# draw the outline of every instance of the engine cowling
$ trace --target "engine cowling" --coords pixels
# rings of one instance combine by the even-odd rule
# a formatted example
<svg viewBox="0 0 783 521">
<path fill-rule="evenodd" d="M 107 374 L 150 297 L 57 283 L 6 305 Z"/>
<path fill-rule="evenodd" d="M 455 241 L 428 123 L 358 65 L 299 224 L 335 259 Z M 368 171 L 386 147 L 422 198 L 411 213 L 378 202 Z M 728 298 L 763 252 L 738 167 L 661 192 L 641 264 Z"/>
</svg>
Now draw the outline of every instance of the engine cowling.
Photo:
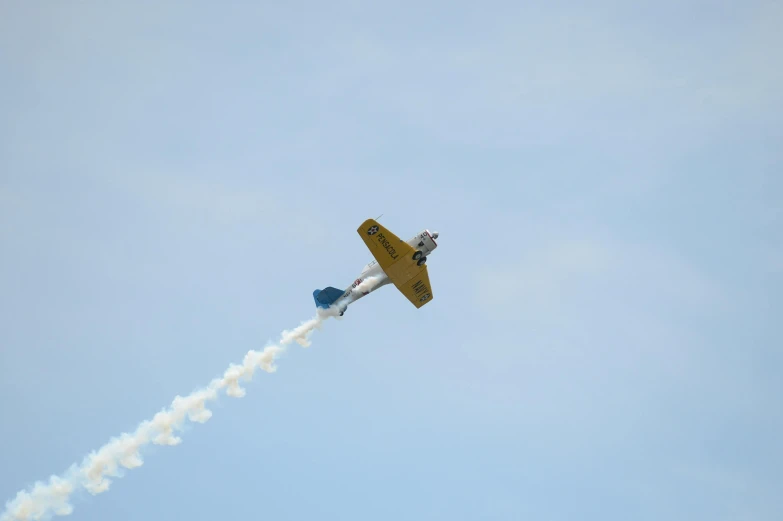
<svg viewBox="0 0 783 521">
<path fill-rule="evenodd" d="M 423 255 L 421 256 L 425 256 L 432 252 L 438 246 L 434 239 L 437 237 L 437 231 L 434 237 L 429 231 L 425 229 L 407 243 L 416 250 L 421 251 Z"/>
</svg>

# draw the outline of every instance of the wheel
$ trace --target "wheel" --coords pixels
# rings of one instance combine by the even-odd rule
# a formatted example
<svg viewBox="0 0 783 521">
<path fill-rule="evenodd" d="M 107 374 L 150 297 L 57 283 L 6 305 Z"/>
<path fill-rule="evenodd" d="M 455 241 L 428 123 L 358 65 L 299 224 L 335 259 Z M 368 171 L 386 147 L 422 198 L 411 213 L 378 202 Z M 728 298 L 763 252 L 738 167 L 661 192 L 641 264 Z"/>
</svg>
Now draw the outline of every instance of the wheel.
<svg viewBox="0 0 783 521">
<path fill-rule="evenodd" d="M 413 254 L 413 260 L 419 260 L 422 256 L 422 252 L 418 250 Z"/>
<path fill-rule="evenodd" d="M 427 259 L 426 257 L 422 257 L 417 261 L 417 265 L 420 266 L 421 266 L 425 263 Z"/>
</svg>

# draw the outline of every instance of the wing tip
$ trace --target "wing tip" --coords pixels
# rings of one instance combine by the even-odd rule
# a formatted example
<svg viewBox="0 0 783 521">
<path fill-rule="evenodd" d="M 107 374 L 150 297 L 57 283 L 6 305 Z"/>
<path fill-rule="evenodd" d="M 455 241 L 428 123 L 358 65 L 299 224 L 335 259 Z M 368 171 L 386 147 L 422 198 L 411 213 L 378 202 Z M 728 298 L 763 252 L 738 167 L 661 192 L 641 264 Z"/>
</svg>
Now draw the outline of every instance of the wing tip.
<svg viewBox="0 0 783 521">
<path fill-rule="evenodd" d="M 362 234 L 365 232 L 370 228 L 373 226 L 378 224 L 376 220 L 370 218 L 361 223 L 357 229 L 358 234 Z"/>
</svg>

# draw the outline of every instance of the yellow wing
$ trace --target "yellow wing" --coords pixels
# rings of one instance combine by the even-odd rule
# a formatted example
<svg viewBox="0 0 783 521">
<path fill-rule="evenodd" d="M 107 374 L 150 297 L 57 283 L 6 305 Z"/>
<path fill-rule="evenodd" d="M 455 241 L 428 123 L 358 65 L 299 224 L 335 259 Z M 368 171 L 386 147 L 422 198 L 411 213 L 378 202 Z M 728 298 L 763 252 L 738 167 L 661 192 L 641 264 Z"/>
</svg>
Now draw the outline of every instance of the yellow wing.
<svg viewBox="0 0 783 521">
<path fill-rule="evenodd" d="M 373 219 L 368 219 L 356 230 L 362 238 L 372 254 L 383 270 L 391 277 L 388 270 L 405 259 L 412 261 L 413 248 L 394 234 Z"/>
<path fill-rule="evenodd" d="M 414 249 L 409 245 L 373 219 L 367 219 L 357 230 L 370 251 L 383 270 L 399 290 L 418 308 L 429 302 L 433 298 L 426 266 L 418 266 L 417 261 L 413 259 Z"/>
<path fill-rule="evenodd" d="M 429 280 L 427 266 L 423 265 L 418 274 L 404 283 L 399 283 L 393 280 L 395 285 L 406 298 L 418 308 L 423 306 L 432 300 L 433 295 Z"/>
</svg>

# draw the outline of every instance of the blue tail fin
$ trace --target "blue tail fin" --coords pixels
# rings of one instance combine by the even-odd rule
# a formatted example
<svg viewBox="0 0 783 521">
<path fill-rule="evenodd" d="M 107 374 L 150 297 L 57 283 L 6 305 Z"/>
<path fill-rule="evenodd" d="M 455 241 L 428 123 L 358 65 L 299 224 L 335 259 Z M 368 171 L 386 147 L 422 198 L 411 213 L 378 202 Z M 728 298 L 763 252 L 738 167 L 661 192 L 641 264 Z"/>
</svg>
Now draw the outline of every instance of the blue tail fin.
<svg viewBox="0 0 783 521">
<path fill-rule="evenodd" d="M 313 294 L 316 306 L 322 308 L 328 308 L 338 300 L 344 293 L 344 291 L 333 287 L 327 287 L 322 290 L 316 289 Z"/>
</svg>

